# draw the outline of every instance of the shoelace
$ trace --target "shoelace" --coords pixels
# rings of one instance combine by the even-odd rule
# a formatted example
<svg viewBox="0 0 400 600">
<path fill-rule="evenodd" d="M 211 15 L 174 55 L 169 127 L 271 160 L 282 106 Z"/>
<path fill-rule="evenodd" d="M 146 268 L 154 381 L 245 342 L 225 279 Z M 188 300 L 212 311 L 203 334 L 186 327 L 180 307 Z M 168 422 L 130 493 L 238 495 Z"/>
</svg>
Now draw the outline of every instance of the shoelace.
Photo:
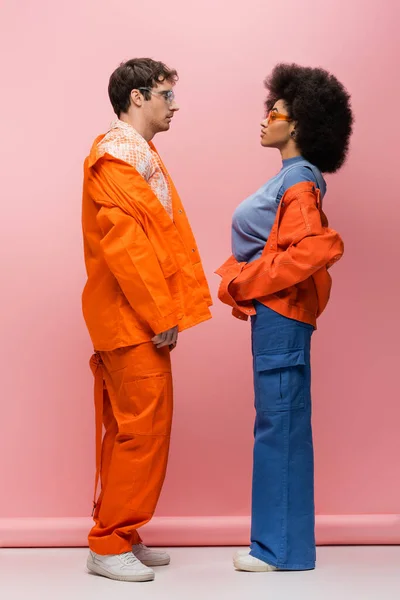
<svg viewBox="0 0 400 600">
<path fill-rule="evenodd" d="M 135 555 L 131 552 L 127 552 L 120 555 L 120 558 L 122 562 L 126 565 L 130 566 L 134 564 L 139 562 Z"/>
</svg>

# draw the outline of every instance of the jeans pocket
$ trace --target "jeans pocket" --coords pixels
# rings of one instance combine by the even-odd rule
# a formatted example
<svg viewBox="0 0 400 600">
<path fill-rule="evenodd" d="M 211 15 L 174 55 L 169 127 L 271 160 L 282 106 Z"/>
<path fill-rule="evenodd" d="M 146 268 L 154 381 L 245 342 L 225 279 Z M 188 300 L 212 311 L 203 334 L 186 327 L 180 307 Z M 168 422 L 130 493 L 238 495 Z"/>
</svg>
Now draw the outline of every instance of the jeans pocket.
<svg viewBox="0 0 400 600">
<path fill-rule="evenodd" d="M 306 366 L 304 349 L 291 349 L 287 351 L 283 350 L 260 353 L 255 356 L 254 365 L 255 371 L 254 375 L 255 381 L 255 400 L 256 410 L 263 412 L 282 412 L 304 408 L 305 402 Z"/>
</svg>

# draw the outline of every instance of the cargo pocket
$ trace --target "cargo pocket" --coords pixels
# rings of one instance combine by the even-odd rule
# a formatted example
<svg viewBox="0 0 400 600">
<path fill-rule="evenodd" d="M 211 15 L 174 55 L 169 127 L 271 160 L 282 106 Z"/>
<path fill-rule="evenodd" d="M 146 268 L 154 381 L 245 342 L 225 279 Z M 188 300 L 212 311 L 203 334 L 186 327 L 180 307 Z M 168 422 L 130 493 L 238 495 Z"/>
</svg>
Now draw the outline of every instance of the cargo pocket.
<svg viewBox="0 0 400 600">
<path fill-rule="evenodd" d="M 120 433 L 127 433 L 139 435 L 168 435 L 171 427 L 172 411 L 172 381 L 170 373 L 160 373 L 158 374 L 136 379 L 132 381 L 126 382 L 123 385 L 119 409 L 119 421 Z"/>
<path fill-rule="evenodd" d="M 304 349 L 295 350 L 281 351 L 270 353 L 261 353 L 255 356 L 254 366 L 255 370 L 254 376 L 255 380 L 255 403 L 257 411 L 266 412 L 281 412 L 305 408 L 306 367 Z"/>
</svg>

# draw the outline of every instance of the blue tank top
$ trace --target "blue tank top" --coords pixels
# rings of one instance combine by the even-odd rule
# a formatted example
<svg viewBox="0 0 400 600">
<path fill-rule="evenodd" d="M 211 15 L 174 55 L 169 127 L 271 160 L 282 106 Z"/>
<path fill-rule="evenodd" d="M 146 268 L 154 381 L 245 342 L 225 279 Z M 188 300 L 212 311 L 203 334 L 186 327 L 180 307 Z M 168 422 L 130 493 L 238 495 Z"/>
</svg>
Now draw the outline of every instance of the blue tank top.
<svg viewBox="0 0 400 600">
<path fill-rule="evenodd" d="M 319 169 L 300 156 L 284 160 L 282 168 L 278 174 L 272 178 L 257 191 L 241 203 L 234 212 L 232 223 L 232 252 L 238 262 L 251 262 L 261 256 L 275 220 L 278 207 L 282 197 L 287 189 L 302 181 L 312 181 L 320 190 L 322 199 L 326 192 L 326 183 Z"/>
</svg>

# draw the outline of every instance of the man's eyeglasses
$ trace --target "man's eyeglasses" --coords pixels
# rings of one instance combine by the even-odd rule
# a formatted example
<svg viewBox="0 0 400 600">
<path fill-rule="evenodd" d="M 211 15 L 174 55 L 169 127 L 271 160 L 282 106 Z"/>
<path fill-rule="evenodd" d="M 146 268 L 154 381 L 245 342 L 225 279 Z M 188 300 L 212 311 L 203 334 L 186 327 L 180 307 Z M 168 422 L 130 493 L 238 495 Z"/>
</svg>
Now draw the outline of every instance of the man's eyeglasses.
<svg viewBox="0 0 400 600">
<path fill-rule="evenodd" d="M 155 91 L 151 88 L 147 87 L 138 87 L 140 88 L 136 88 L 140 91 L 146 91 L 153 95 L 163 96 L 164 100 L 169 104 L 173 103 L 175 99 L 175 95 L 173 90 L 169 90 Z"/>
</svg>

